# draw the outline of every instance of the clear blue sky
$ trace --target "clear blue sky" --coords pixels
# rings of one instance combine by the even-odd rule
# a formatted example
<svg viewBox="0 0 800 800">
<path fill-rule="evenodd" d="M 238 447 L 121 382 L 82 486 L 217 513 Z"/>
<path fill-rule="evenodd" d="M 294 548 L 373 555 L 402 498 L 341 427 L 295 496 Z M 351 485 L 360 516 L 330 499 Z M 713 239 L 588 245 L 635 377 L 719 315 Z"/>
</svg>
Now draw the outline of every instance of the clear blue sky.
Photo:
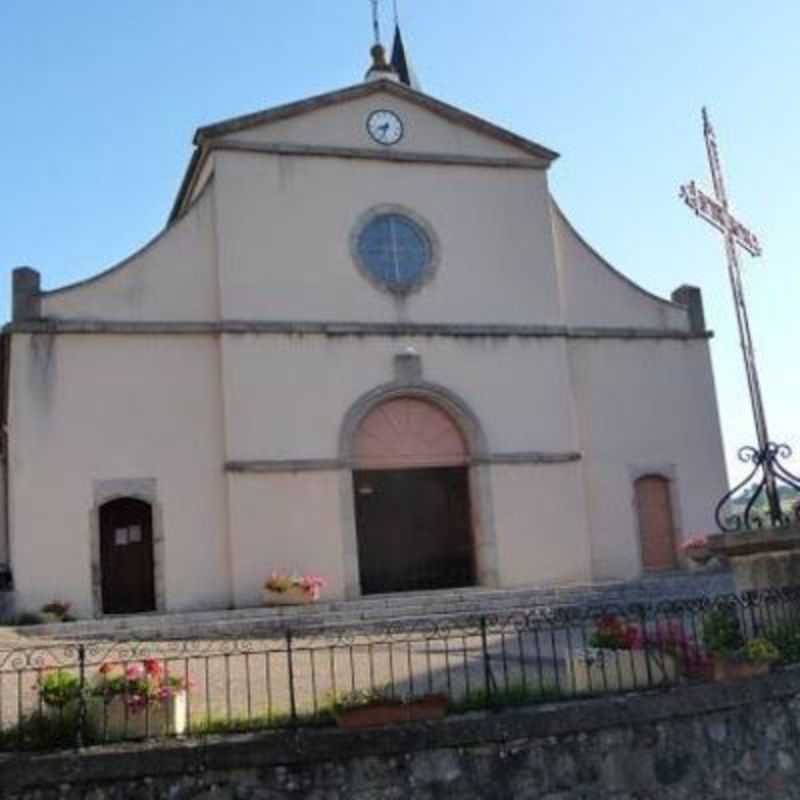
<svg viewBox="0 0 800 800">
<path fill-rule="evenodd" d="M 545 0 L 501 3 L 488 0 L 399 0 L 407 44 L 426 91 L 559 151 L 562 155 L 551 171 L 551 190 L 583 235 L 609 260 L 646 288 L 665 296 L 684 281 L 703 288 L 709 325 L 717 332 L 712 349 L 726 445 L 732 466 L 737 446 L 755 441 L 719 235 L 690 215 L 677 198 L 678 184 L 695 177 L 710 188 L 699 120 L 700 106 L 707 103 L 717 128 L 734 208 L 762 239 L 766 255 L 759 262 L 745 258 L 747 288 L 773 438 L 800 447 L 796 409 L 800 380 L 792 355 L 800 286 L 795 260 L 800 201 L 798 190 L 800 126 L 798 101 L 800 2 L 781 0 L 766 3 L 683 0 L 660 4 L 638 0 Z M 355 83 L 364 73 L 371 34 L 369 0 L 113 0 L 4 0 L 0 5 L 0 177 L 4 191 L 0 214 L 0 316 L 8 318 L 10 268 L 27 263 L 41 270 L 46 289 L 85 277 L 123 258 L 162 228 L 189 157 L 191 136 L 198 125 Z M 386 32 L 391 22 L 390 1 L 384 0 Z"/>
</svg>

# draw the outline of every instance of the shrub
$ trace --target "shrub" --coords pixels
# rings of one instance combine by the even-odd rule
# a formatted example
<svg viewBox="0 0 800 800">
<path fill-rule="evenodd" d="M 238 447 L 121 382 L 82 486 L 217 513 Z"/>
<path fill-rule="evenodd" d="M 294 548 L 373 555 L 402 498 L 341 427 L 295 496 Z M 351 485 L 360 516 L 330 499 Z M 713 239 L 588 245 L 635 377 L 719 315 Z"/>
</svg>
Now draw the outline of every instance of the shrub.
<svg viewBox="0 0 800 800">
<path fill-rule="evenodd" d="M 745 650 L 745 655 L 748 661 L 756 663 L 772 663 L 779 660 L 780 654 L 777 648 L 765 638 L 756 638 L 746 643 Z"/>
<path fill-rule="evenodd" d="M 39 613 L 27 611 L 23 611 L 18 614 L 15 620 L 15 625 L 19 627 L 37 625 L 42 624 L 44 621 Z"/>
<path fill-rule="evenodd" d="M 79 727 L 78 709 L 73 707 L 58 714 L 48 715 L 37 713 L 25 716 L 13 727 L 0 731 L 0 750 L 25 751 L 41 751 L 70 748 L 76 746 Z M 92 731 L 87 729 L 84 744 L 92 743 L 94 739 Z"/>
<path fill-rule="evenodd" d="M 780 660 L 784 663 L 795 663 L 800 662 L 800 623 L 784 623 L 775 627 L 768 631 L 765 637 L 779 652 Z"/>
<path fill-rule="evenodd" d="M 745 642 L 742 634 L 740 621 L 733 608 L 729 607 L 721 607 L 713 610 L 704 618 L 702 629 L 702 636 L 703 642 L 708 651 L 719 656 L 734 656 L 744 648 Z"/>
</svg>

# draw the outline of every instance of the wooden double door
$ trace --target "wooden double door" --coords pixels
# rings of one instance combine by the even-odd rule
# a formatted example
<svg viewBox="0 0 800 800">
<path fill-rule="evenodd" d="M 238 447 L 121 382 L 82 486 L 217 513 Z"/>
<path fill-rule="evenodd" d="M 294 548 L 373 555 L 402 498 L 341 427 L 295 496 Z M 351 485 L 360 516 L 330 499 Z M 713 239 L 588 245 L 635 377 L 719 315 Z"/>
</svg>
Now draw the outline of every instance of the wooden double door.
<svg viewBox="0 0 800 800">
<path fill-rule="evenodd" d="M 121 498 L 105 503 L 100 509 L 101 592 L 103 612 L 109 614 L 127 614 L 156 610 L 153 540 L 152 510 L 150 504 L 134 498 Z"/>
<path fill-rule="evenodd" d="M 470 510 L 468 473 L 465 466 L 391 470 L 361 470 L 354 473 L 355 504 L 361 588 L 363 594 L 451 588 L 475 585 L 474 550 Z"/>
</svg>

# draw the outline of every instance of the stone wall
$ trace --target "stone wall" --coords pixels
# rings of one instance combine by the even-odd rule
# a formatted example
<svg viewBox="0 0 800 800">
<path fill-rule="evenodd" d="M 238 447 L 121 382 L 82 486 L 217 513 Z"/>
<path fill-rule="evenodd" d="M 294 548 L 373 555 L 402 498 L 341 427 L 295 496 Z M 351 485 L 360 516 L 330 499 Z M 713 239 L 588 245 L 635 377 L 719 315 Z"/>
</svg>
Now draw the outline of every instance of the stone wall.
<svg viewBox="0 0 800 800">
<path fill-rule="evenodd" d="M 544 706 L 510 712 L 452 717 L 442 723 L 412 725 L 361 732 L 320 729 L 92 750 L 58 755 L 0 757 L 0 791 L 7 800 L 146 798 L 150 800 L 339 800 L 457 798 L 568 800 L 610 798 L 621 800 L 743 800 L 751 798 L 800 798 L 800 671 L 789 671 L 742 683 L 688 687 L 670 691 Z"/>
</svg>

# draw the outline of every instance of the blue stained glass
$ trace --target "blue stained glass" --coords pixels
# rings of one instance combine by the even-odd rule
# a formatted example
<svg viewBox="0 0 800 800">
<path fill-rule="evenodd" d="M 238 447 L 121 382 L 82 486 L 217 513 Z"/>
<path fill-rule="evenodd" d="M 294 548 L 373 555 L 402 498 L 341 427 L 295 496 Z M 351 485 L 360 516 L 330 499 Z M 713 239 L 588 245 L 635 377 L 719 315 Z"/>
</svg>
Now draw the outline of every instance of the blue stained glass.
<svg viewBox="0 0 800 800">
<path fill-rule="evenodd" d="M 375 216 L 360 232 L 357 246 L 360 259 L 373 277 L 390 288 L 402 290 L 417 284 L 432 260 L 432 250 L 430 242 L 424 230 L 413 220 L 400 214 L 388 213 Z"/>
</svg>

